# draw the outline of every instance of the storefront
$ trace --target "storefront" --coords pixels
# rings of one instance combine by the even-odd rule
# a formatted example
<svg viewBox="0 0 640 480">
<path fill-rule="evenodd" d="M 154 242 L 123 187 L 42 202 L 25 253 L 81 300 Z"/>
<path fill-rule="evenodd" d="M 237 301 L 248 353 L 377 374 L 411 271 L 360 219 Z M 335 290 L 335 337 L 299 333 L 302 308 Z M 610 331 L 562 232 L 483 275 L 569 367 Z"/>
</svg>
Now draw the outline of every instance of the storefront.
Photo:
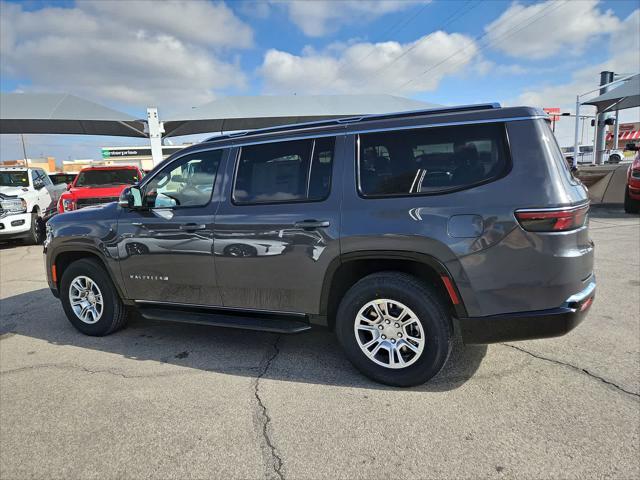
<svg viewBox="0 0 640 480">
<path fill-rule="evenodd" d="M 626 145 L 632 143 L 637 146 L 640 145 L 640 121 L 635 123 L 628 123 L 620 124 L 619 127 L 618 144 L 619 148 L 624 149 Z M 607 148 L 613 148 L 613 141 L 614 133 L 612 131 L 607 133 L 606 142 L 607 140 Z"/>
</svg>

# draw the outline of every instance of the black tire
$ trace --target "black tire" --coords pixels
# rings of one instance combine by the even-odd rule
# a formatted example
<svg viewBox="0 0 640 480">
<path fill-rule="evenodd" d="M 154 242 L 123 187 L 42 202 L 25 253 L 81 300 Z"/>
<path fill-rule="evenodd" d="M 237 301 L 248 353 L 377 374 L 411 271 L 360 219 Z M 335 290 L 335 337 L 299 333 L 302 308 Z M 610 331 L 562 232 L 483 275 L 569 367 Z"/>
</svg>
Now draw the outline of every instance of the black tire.
<svg viewBox="0 0 640 480">
<path fill-rule="evenodd" d="M 122 328 L 127 323 L 128 311 L 119 296 L 117 291 L 104 267 L 98 261 L 91 259 L 81 259 L 74 262 L 65 269 L 60 282 L 60 298 L 67 317 L 73 326 L 82 333 L 92 336 L 104 336 L 112 333 Z M 71 283 L 77 276 L 86 276 L 97 284 L 102 294 L 104 305 L 102 314 L 96 323 L 91 324 L 83 322 L 75 313 L 70 303 L 69 292 Z"/>
<path fill-rule="evenodd" d="M 615 154 L 614 154 L 609 157 L 609 163 L 614 163 L 616 164 L 620 162 L 621 161 L 621 157 L 619 155 Z"/>
<path fill-rule="evenodd" d="M 349 289 L 340 303 L 336 318 L 336 332 L 338 339 L 351 363 L 366 376 L 378 382 L 393 386 L 406 387 L 422 384 L 436 375 L 446 363 L 452 348 L 452 325 L 450 316 L 440 296 L 434 289 L 415 277 L 401 272 L 381 272 L 364 277 Z M 414 364 L 398 369 L 393 369 L 379 365 L 367 357 L 358 344 L 354 330 L 356 317 L 360 309 L 369 302 L 379 298 L 385 298 L 401 302 L 415 313 L 425 333 L 425 348 Z"/>
<path fill-rule="evenodd" d="M 37 211 L 33 211 L 31 215 L 31 227 L 27 237 L 25 238 L 24 243 L 28 245 L 37 245 L 43 242 L 44 238 L 44 221 L 40 217 Z"/>
<path fill-rule="evenodd" d="M 625 189 L 624 208 L 625 212 L 633 214 L 634 213 L 640 213 L 640 201 L 632 199 L 629 192 L 629 188 L 628 185 Z"/>
</svg>

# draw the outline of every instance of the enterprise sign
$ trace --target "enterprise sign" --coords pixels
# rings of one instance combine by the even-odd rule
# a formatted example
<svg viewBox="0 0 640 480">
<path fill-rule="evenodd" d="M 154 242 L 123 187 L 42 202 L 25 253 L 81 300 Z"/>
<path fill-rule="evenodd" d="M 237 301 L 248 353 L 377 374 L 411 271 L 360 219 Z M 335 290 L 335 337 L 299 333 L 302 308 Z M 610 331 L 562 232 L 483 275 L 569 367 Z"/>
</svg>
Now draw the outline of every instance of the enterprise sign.
<svg viewBox="0 0 640 480">
<path fill-rule="evenodd" d="M 103 147 L 101 150 L 103 159 L 126 157 L 151 157 L 151 147 L 115 148 Z M 183 146 L 163 146 L 162 149 L 163 156 L 171 155 L 185 147 Z"/>
</svg>

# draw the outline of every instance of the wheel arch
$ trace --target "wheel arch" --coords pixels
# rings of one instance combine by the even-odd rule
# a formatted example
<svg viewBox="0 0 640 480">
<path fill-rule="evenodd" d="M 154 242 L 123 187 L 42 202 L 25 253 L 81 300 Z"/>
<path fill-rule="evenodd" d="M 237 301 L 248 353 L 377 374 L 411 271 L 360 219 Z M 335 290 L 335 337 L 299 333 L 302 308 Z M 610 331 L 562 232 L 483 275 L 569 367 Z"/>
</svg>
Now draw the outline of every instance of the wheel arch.
<svg viewBox="0 0 640 480">
<path fill-rule="evenodd" d="M 62 278 L 64 272 L 69 265 L 78 260 L 85 259 L 91 259 L 96 261 L 100 264 L 111 280 L 122 301 L 126 303 L 126 298 L 124 290 L 109 267 L 106 261 L 101 254 L 96 251 L 85 249 L 66 249 L 56 253 L 51 263 L 55 266 L 58 283 Z"/>
<path fill-rule="evenodd" d="M 452 314 L 459 318 L 468 316 L 463 300 L 452 276 L 444 264 L 434 257 L 423 253 L 406 251 L 359 251 L 341 255 L 331 263 L 326 272 L 321 293 L 320 306 L 320 316 L 326 318 L 327 327 L 333 328 L 335 323 L 335 314 L 341 300 L 348 289 L 360 279 L 367 275 L 382 271 L 399 271 L 411 274 L 433 286 L 441 295 L 446 302 Z"/>
</svg>

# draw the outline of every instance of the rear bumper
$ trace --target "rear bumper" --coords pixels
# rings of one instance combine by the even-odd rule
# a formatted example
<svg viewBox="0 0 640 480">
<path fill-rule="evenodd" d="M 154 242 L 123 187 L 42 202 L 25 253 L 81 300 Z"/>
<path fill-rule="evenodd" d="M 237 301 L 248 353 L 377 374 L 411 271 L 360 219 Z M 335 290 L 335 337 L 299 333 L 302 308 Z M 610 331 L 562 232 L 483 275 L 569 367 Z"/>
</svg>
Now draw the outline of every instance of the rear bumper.
<svg viewBox="0 0 640 480">
<path fill-rule="evenodd" d="M 497 315 L 493 316 L 462 318 L 458 320 L 464 344 L 483 344 L 554 337 L 563 335 L 574 329 L 585 317 L 594 300 L 596 287 L 595 277 L 592 278 L 588 286 L 580 292 L 573 295 L 561 306 L 553 309 Z"/>
</svg>

